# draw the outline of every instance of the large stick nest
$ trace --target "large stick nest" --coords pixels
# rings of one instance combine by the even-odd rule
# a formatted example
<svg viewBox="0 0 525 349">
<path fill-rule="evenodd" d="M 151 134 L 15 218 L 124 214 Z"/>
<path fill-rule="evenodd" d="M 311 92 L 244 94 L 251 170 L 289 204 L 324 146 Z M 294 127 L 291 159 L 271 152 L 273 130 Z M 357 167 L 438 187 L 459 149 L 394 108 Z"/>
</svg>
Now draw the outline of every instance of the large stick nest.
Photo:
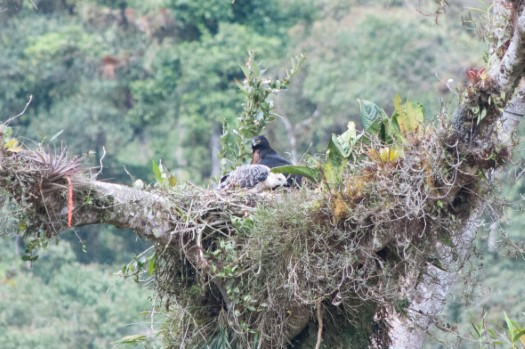
<svg viewBox="0 0 525 349">
<path fill-rule="evenodd" d="M 455 144 L 445 144 L 449 130 L 442 127 L 438 133 L 427 131 L 403 145 L 404 156 L 384 161 L 370 155 L 385 145 L 377 141 L 363 147 L 332 181 L 296 190 L 280 190 L 263 194 L 241 192 L 227 193 L 186 185 L 156 192 L 170 203 L 171 232 L 156 240 L 156 285 L 161 298 L 171 310 L 163 330 L 169 347 L 214 347 L 226 343 L 235 348 L 282 348 L 297 340 L 308 341 L 316 337 L 316 326 L 323 322 L 323 340 L 328 345 L 338 343 L 366 346 L 372 332 L 384 331 L 382 319 L 373 316 L 388 308 L 403 312 L 408 303 L 401 294 L 402 278 L 437 256 L 434 249 L 437 241 L 448 246 L 470 210 L 487 192 L 485 184 L 459 155 Z M 65 205 L 66 177 L 83 176 L 79 171 L 78 160 L 67 161 L 63 150 L 51 155 L 40 149 L 12 154 L 2 150 L 2 185 L 28 211 L 35 212 L 30 219 L 53 229 L 46 232 L 49 237 L 59 230 L 57 221 L 64 213 L 49 214 L 49 210 L 57 211 Z M 75 206 L 87 205 L 81 189 L 76 188 Z"/>
<path fill-rule="evenodd" d="M 442 144 L 440 140 L 447 139 L 444 128 L 439 135 L 429 133 L 419 137 L 404 147 L 404 157 L 391 161 L 382 161 L 363 155 L 384 145 L 377 143 L 362 149 L 360 159 L 347 165 L 337 183 L 325 183 L 317 188 L 304 188 L 294 191 L 277 191 L 263 196 L 244 193 L 228 194 L 193 188 L 193 192 L 171 193 L 175 196 L 184 195 L 186 203 L 178 208 L 186 219 L 178 219 L 170 246 L 159 246 L 157 278 L 161 295 L 176 307 L 171 323 L 165 329 L 171 346 L 203 347 L 226 342 L 237 348 L 285 348 L 302 330 L 301 337 L 309 337 L 308 324 L 324 322 L 324 340 L 328 345 L 332 336 L 339 345 L 345 341 L 366 346 L 371 333 L 382 329 L 381 319 L 371 319 L 378 309 L 392 307 L 402 312 L 408 301 L 401 296 L 400 278 L 414 270 L 419 270 L 423 262 L 437 258 L 435 251 L 436 241 L 450 246 L 454 234 L 487 189 L 473 172 L 467 171 L 453 144 Z"/>
</svg>

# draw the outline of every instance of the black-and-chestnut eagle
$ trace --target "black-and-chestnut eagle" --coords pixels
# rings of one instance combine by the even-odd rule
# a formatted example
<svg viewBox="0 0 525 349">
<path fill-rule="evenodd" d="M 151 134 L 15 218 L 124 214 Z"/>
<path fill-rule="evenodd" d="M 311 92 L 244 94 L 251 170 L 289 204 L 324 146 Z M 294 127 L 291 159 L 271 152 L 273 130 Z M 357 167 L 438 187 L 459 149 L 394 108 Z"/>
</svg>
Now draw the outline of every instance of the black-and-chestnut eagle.
<svg viewBox="0 0 525 349">
<path fill-rule="evenodd" d="M 291 165 L 292 163 L 284 158 L 275 151 L 270 145 L 268 140 L 265 136 L 261 135 L 252 139 L 252 157 L 251 164 L 258 164 L 267 166 L 271 168 L 282 166 Z M 287 175 L 287 182 L 285 186 L 300 186 L 301 184 L 302 177 L 297 175 Z"/>
<path fill-rule="evenodd" d="M 268 166 L 257 164 L 251 164 L 249 165 L 244 165 L 237 168 L 233 171 L 221 178 L 221 182 L 218 188 L 223 190 L 232 189 L 239 189 L 237 188 L 249 189 L 253 192 L 259 192 L 272 189 L 286 184 L 286 177 L 282 174 L 272 173 Z"/>
</svg>

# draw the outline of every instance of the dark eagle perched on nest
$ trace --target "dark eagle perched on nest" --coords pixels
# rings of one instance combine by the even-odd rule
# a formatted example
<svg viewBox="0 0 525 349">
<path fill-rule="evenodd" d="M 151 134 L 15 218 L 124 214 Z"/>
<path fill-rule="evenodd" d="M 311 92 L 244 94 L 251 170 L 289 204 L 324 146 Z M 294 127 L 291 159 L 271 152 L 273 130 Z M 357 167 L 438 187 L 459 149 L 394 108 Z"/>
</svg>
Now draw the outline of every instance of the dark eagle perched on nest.
<svg viewBox="0 0 525 349">
<path fill-rule="evenodd" d="M 286 177 L 282 174 L 276 174 L 271 172 L 269 166 L 254 164 L 256 165 L 244 165 L 237 168 L 227 175 L 221 178 L 219 189 L 228 189 L 243 188 L 250 189 L 254 192 L 259 192 L 275 188 L 286 184 Z"/>
<path fill-rule="evenodd" d="M 267 166 L 270 168 L 289 165 L 292 165 L 292 163 L 281 156 L 270 146 L 268 139 L 265 136 L 261 135 L 252 139 L 252 159 L 251 164 L 258 164 Z M 297 175 L 287 175 L 287 182 L 285 186 L 289 187 L 292 186 L 300 186 L 301 184 L 302 177 Z"/>
</svg>

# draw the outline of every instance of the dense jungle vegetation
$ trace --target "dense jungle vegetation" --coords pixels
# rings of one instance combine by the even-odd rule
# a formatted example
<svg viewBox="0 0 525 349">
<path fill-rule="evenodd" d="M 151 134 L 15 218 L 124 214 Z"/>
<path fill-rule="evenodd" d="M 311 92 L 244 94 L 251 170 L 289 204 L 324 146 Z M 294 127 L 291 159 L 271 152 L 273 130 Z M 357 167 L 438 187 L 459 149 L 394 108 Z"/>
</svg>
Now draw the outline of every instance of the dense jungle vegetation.
<svg viewBox="0 0 525 349">
<path fill-rule="evenodd" d="M 466 81 L 465 70 L 480 65 L 484 47 L 479 38 L 476 17 L 485 15 L 488 5 L 479 1 L 452 1 L 445 14 L 437 19 L 430 14 L 434 9 L 416 1 L 302 0 L 231 1 L 223 0 L 88 0 L 79 2 L 71 0 L 0 1 L 0 101 L 1 121 L 19 113 L 33 95 L 27 111 L 11 125 L 18 139 L 36 140 L 57 148 L 66 143 L 71 153 L 87 155 L 92 167 L 104 164 L 100 178 L 130 184 L 137 179 L 153 183 L 152 161 L 162 163 L 178 180 L 213 187 L 228 164 L 216 158 L 223 125 L 232 123 L 241 111 L 244 98 L 236 83 L 245 77 L 242 69 L 250 51 L 268 68 L 267 75 L 282 77 L 292 58 L 304 53 L 305 60 L 288 90 L 273 98 L 278 116 L 265 132 L 275 148 L 297 163 L 311 155 L 324 152 L 332 134 L 345 131 L 349 120 L 359 123 L 359 99 L 368 99 L 388 109 L 397 94 L 423 104 L 426 115 L 437 115 L 441 108 L 452 109 L 458 101 L 456 90 Z M 154 334 L 163 318 L 162 312 L 150 315 L 151 293 L 145 280 L 137 284 L 114 276 L 149 246 L 145 241 L 129 239 L 130 235 L 106 226 L 92 226 L 62 234 L 57 244 L 39 252 L 38 261 L 23 260 L 24 246 L 13 232 L 24 228 L 14 225 L 9 216 L 1 215 L 0 226 L 0 320 L 1 348 L 109 348 L 123 338 L 145 338 L 136 348 L 160 346 Z M 452 333 L 434 332 L 436 339 L 429 342 L 427 348 L 456 346 L 467 348 L 481 335 L 484 326 L 501 330 L 505 312 L 518 323 L 525 324 L 525 282 L 509 282 L 525 278 L 525 271 L 519 243 L 509 241 L 522 239 L 523 219 L 522 211 L 501 209 L 499 221 L 479 235 L 477 255 L 470 263 L 443 320 Z M 509 171 L 504 197 L 519 204 L 524 190 L 523 163 L 518 160 Z M 517 151 L 516 158 L 523 157 L 523 151 Z"/>
</svg>

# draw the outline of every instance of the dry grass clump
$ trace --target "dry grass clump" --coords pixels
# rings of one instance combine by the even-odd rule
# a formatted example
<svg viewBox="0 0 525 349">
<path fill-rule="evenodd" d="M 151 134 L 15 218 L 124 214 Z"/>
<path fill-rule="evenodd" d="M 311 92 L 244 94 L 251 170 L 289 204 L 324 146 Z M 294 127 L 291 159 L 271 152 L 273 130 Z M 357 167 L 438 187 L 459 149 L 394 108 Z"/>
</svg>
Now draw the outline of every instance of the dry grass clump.
<svg viewBox="0 0 525 349">
<path fill-rule="evenodd" d="M 427 133 L 402 146 L 402 156 L 382 160 L 369 154 L 385 146 L 377 141 L 363 148 L 353 163 L 348 164 L 335 182 L 323 183 L 316 190 L 279 191 L 264 195 L 242 193 L 229 195 L 205 192 L 197 189 L 181 210 L 187 219 L 174 230 L 184 253 L 165 253 L 165 247 L 160 246 L 158 252 L 159 259 L 158 280 L 163 297 L 177 303 L 178 315 L 166 332 L 173 346 L 184 345 L 197 348 L 223 341 L 235 348 L 285 348 L 292 339 L 301 333 L 301 338 L 317 336 L 307 325 L 323 322 L 326 341 L 333 334 L 341 341 L 341 326 L 345 333 L 358 333 L 366 339 L 380 324 L 380 319 L 372 319 L 375 310 L 392 306 L 402 312 L 407 303 L 401 296 L 399 278 L 435 257 L 433 249 L 437 240 L 448 243 L 461 222 L 462 212 L 474 204 L 473 189 L 479 195 L 483 192 L 475 174 L 462 171 L 462 162 L 457 156 L 453 145 L 442 146 L 438 140 L 447 138 Z M 363 320 L 363 308 L 368 308 L 369 319 Z"/>
</svg>

